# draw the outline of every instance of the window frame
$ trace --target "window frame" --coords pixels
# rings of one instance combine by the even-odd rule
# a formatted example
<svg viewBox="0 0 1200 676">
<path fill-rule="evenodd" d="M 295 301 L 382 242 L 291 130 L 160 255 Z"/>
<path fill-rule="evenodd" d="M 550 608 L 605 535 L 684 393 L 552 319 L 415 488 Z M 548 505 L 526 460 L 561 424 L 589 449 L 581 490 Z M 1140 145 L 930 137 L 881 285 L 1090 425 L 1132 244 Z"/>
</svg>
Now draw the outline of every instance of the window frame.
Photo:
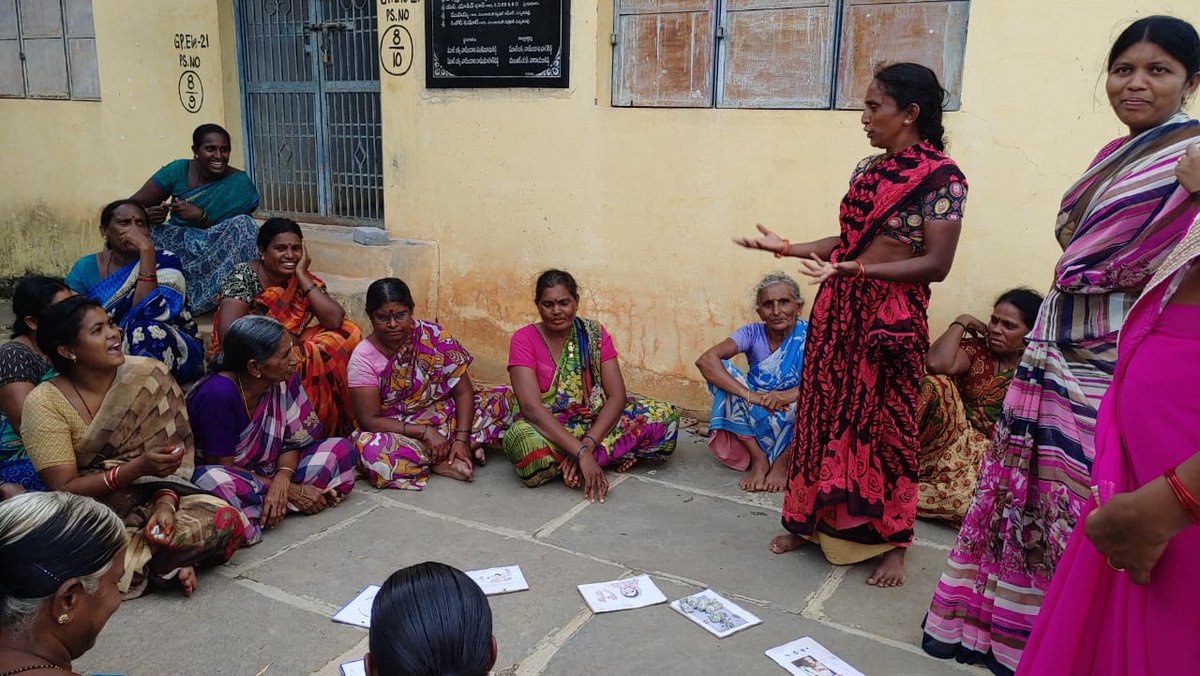
<svg viewBox="0 0 1200 676">
<path fill-rule="evenodd" d="M 23 0 L 11 0 L 15 33 L 14 37 L 1 37 L 0 41 L 15 43 L 20 64 L 20 93 L 0 93 L 0 99 L 13 99 L 57 101 L 101 101 L 99 68 L 94 21 L 94 0 L 75 0 L 76 3 L 87 3 L 89 24 L 85 26 L 70 26 L 69 22 L 67 0 L 36 0 L 48 4 L 53 1 L 57 6 L 59 35 L 53 36 L 29 37 L 23 25 L 22 16 Z M 58 93 L 31 93 L 29 63 L 26 44 L 31 41 L 48 42 L 56 39 L 62 56 L 65 95 Z M 76 82 L 76 73 L 73 67 L 72 48 L 77 43 L 83 44 L 91 40 L 92 59 L 95 63 L 94 94 L 87 92 L 86 83 Z"/>
<path fill-rule="evenodd" d="M 622 11 L 625 0 L 614 0 L 611 40 L 612 50 L 611 59 L 610 108 L 664 108 L 856 111 L 862 109 L 861 101 L 845 96 L 848 87 L 858 86 L 853 82 L 854 64 L 846 60 L 852 59 L 854 45 L 847 45 L 851 14 L 859 7 L 875 5 L 940 5 L 945 7 L 947 28 L 955 28 L 961 19 L 961 32 L 946 33 L 941 44 L 941 62 L 931 66 L 944 71 L 939 80 L 953 73 L 954 79 L 941 82 L 947 89 L 946 112 L 958 111 L 962 106 L 962 90 L 971 0 L 828 0 L 831 27 L 828 41 L 812 51 L 829 57 L 820 75 L 827 82 L 826 91 L 817 96 L 808 97 L 809 102 L 820 98 L 820 105 L 788 105 L 790 99 L 804 99 L 804 95 L 789 92 L 785 95 L 762 94 L 760 103 L 747 96 L 731 96 L 727 89 L 726 75 L 730 69 L 730 47 L 732 39 L 729 19 L 730 13 L 776 9 L 801 9 L 809 5 L 802 0 L 797 0 L 794 7 L 784 0 L 766 1 L 762 9 L 729 8 L 736 0 L 710 0 L 708 12 L 712 13 L 711 60 L 708 76 L 712 86 L 706 102 L 691 104 L 678 101 L 655 101 L 636 96 L 628 86 L 623 66 L 634 61 L 637 57 L 628 53 L 621 41 L 622 19 L 633 14 L 646 14 L 646 12 Z M 672 12 L 665 9 L 660 15 Z"/>
</svg>

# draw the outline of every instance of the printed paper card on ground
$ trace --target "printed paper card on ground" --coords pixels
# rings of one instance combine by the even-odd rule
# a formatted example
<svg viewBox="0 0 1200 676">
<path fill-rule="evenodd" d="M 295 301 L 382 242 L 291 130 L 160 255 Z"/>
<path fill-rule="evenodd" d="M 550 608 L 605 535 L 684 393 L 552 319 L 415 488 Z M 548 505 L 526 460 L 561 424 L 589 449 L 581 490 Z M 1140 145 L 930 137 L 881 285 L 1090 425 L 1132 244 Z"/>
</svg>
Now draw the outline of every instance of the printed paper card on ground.
<svg viewBox="0 0 1200 676">
<path fill-rule="evenodd" d="M 342 676 L 368 676 L 365 667 L 365 661 L 362 659 L 358 659 L 339 664 Z"/>
<path fill-rule="evenodd" d="M 467 576 L 477 583 L 486 595 L 493 595 L 528 590 L 529 586 L 519 566 L 510 565 L 471 571 L 466 571 Z"/>
<path fill-rule="evenodd" d="M 723 638 L 739 631 L 761 623 L 761 619 L 709 589 L 682 598 L 670 603 L 671 607 L 719 638 Z"/>
<path fill-rule="evenodd" d="M 380 585 L 370 585 L 365 588 L 349 602 L 330 617 L 334 621 L 369 628 L 371 617 L 371 610 L 374 599 L 380 589 Z"/>
<path fill-rule="evenodd" d="M 765 654 L 794 676 L 865 676 L 861 672 L 855 669 L 810 637 L 804 637 L 778 647 L 767 650 Z"/>
<path fill-rule="evenodd" d="M 667 600 L 647 574 L 613 581 L 579 585 L 578 589 L 592 611 L 597 613 L 633 609 L 661 603 Z"/>
</svg>

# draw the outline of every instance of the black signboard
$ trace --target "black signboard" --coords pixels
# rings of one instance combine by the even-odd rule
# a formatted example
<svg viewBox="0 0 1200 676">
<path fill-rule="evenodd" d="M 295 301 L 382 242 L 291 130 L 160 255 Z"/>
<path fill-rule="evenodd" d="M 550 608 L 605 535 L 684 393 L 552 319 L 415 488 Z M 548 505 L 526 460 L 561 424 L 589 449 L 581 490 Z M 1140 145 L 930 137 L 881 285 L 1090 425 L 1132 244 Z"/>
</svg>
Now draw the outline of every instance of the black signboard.
<svg viewBox="0 0 1200 676">
<path fill-rule="evenodd" d="M 569 83 L 569 0 L 426 0 L 426 85 L 432 88 L 483 87 L 546 87 L 567 88 Z"/>
</svg>

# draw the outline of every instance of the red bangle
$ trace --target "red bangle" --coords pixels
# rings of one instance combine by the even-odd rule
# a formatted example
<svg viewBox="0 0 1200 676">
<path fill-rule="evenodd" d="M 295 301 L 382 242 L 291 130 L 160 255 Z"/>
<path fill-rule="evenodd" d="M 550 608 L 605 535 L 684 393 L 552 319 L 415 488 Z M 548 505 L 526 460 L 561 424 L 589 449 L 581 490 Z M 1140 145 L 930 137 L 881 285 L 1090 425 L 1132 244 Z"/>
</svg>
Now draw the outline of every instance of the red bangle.
<svg viewBox="0 0 1200 676">
<path fill-rule="evenodd" d="M 787 256 L 790 249 L 790 241 L 784 238 L 783 244 L 780 250 L 774 253 L 776 258 L 782 258 Z"/>
<path fill-rule="evenodd" d="M 853 279 L 861 279 L 865 278 L 865 267 L 861 260 L 856 258 L 852 261 L 857 265 L 858 270 Z"/>
<path fill-rule="evenodd" d="M 162 498 L 166 498 L 173 503 L 173 509 L 178 510 L 180 503 L 180 498 L 172 489 L 161 489 L 156 491 L 152 499 L 152 503 L 157 503 Z"/>
<path fill-rule="evenodd" d="M 1176 468 L 1172 467 L 1163 474 L 1176 498 L 1189 516 L 1189 520 L 1194 524 L 1200 524 L 1200 502 L 1187 488 L 1178 477 L 1176 473 Z"/>
<path fill-rule="evenodd" d="M 105 484 L 111 491 L 115 492 L 119 490 L 120 488 L 118 472 L 119 466 L 115 466 L 105 470 L 103 477 Z"/>
</svg>

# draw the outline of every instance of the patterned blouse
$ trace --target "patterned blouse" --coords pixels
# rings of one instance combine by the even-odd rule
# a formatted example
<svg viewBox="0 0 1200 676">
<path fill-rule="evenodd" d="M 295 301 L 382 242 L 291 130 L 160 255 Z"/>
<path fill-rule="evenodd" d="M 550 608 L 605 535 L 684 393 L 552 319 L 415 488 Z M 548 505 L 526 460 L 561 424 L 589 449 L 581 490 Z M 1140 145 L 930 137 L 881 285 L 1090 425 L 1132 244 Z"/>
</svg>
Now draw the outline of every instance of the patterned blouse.
<svg viewBox="0 0 1200 676">
<path fill-rule="evenodd" d="M 881 230 L 882 234 L 910 246 L 914 253 L 922 253 L 925 249 L 924 221 L 931 220 L 962 221 L 963 207 L 967 193 L 967 186 L 961 181 L 952 181 L 936 190 L 925 194 L 917 201 L 911 201 L 890 217 Z M 858 163 L 851 177 L 851 184 L 884 155 L 880 154 L 868 157 Z"/>
<path fill-rule="evenodd" d="M 258 275 L 251 263 L 241 263 L 236 265 L 220 284 L 218 291 L 220 297 L 237 299 L 251 305 L 256 297 L 264 290 Z"/>
<path fill-rule="evenodd" d="M 960 343 L 960 347 L 968 357 L 970 366 L 966 372 L 956 377 L 955 381 L 964 404 L 966 416 L 972 427 L 986 435 L 990 435 L 994 424 L 1000 415 L 1004 398 L 1009 384 L 1015 372 L 1015 367 L 997 373 L 997 360 L 987 348 L 986 341 L 981 338 L 967 338 Z"/>
</svg>

